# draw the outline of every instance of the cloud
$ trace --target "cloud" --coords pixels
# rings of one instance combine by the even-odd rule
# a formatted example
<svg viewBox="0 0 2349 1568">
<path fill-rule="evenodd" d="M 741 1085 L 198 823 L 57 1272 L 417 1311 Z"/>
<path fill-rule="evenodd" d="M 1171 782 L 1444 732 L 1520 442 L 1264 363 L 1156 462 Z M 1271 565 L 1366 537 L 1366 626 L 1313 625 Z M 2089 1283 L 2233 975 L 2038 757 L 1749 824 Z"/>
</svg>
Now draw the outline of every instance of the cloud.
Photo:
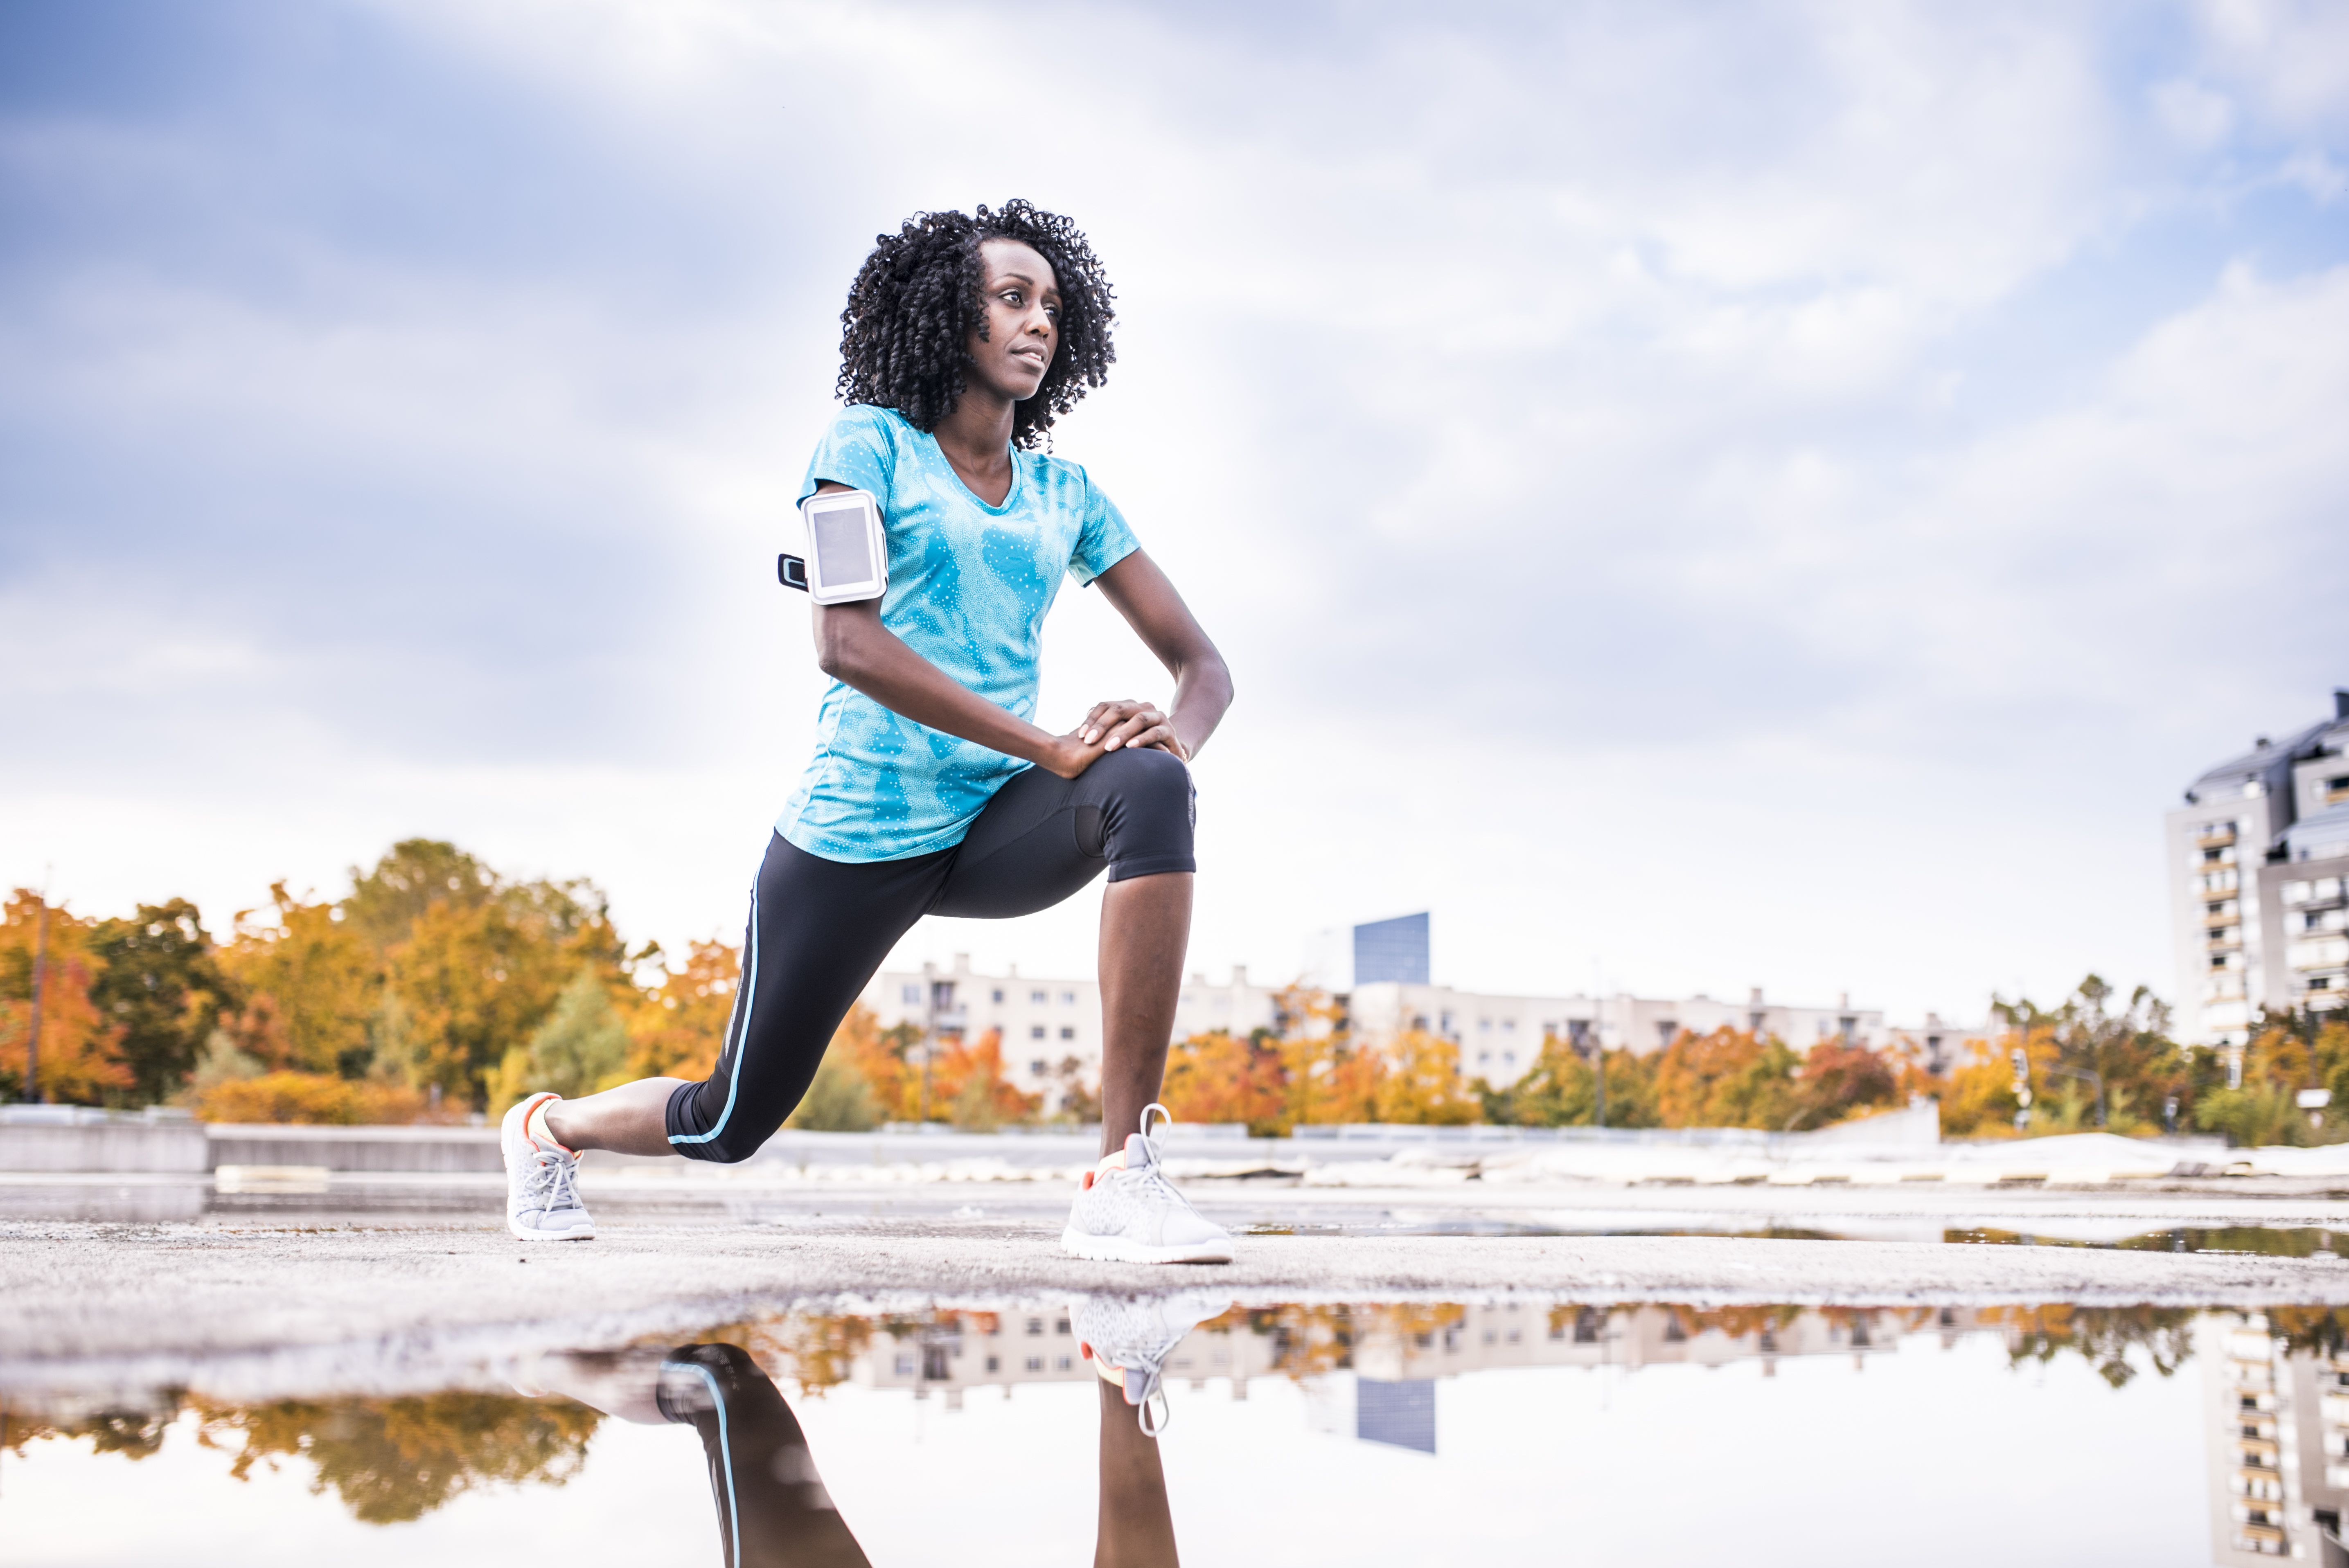
<svg viewBox="0 0 2349 1568">
<path fill-rule="evenodd" d="M 2219 5 L 2128 29 L 2048 6 L 1044 7 L 453 0 L 178 14 L 171 57 L 90 46 L 67 10 L 37 44 L 63 65 L 0 111 L 0 690 L 58 744 L 4 764 L 0 872 L 56 855 L 106 899 L 332 876 L 416 818 L 524 865 L 610 876 L 622 916 L 670 940 L 732 925 L 740 872 L 719 818 L 754 830 L 796 772 L 816 688 L 798 614 L 768 581 L 781 517 L 828 399 L 839 293 L 872 234 L 916 209 L 1025 194 L 1083 220 L 1121 287 L 1119 373 L 1066 427 L 1061 448 L 1103 479 L 1236 660 L 1244 699 L 1204 773 L 1212 845 L 1278 886 L 1206 882 L 1198 954 L 1282 969 L 1311 926 L 1430 903 L 1464 980 L 1587 985 L 1594 952 L 1623 984 L 1844 989 L 1955 1013 L 2022 974 L 2044 991 L 2089 966 L 2167 981 L 2152 819 L 2179 780 L 2254 728 L 2291 724 L 2335 678 L 2319 592 L 2342 573 L 2343 253 L 2317 227 L 2343 157 L 2324 85 L 2346 55 L 2320 10 Z M 1162 680 L 1094 596 L 1071 592 L 1050 635 L 1048 707 Z M 950 940 L 1033 964 L 1088 962 L 1082 914 Z M 2237 154 L 2278 176 L 2251 201 Z"/>
</svg>

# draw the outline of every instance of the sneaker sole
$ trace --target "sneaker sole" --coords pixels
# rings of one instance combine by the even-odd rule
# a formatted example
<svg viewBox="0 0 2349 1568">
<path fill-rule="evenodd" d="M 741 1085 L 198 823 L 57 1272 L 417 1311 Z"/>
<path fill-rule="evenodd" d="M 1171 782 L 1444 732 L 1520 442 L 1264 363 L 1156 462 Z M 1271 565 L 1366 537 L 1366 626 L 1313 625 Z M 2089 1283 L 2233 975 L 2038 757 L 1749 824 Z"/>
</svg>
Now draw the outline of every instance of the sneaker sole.
<svg viewBox="0 0 2349 1568">
<path fill-rule="evenodd" d="M 1151 1246 L 1117 1236 L 1101 1236 L 1083 1233 L 1071 1228 L 1064 1230 L 1061 1243 L 1066 1253 L 1091 1261 L 1149 1264 L 1230 1264 L 1233 1251 L 1228 1243 L 1202 1243 L 1181 1245 Z"/>
<path fill-rule="evenodd" d="M 526 1241 L 567 1241 L 593 1239 L 595 1233 L 592 1222 L 574 1226 L 566 1230 L 555 1231 L 525 1228 L 510 1217 L 508 1223 L 510 1232 L 517 1238 Z"/>
</svg>

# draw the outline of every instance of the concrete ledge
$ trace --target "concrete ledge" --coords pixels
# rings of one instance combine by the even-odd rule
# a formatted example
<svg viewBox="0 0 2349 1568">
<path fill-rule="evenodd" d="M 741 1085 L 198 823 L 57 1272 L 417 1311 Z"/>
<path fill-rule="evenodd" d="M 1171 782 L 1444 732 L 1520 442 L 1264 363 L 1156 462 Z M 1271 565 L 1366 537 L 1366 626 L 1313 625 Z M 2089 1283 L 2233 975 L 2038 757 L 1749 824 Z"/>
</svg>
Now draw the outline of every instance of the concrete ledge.
<svg viewBox="0 0 2349 1568">
<path fill-rule="evenodd" d="M 212 1168 L 211 1149 L 203 1127 L 191 1121 L 146 1120 L 125 1119 L 47 1123 L 13 1119 L 0 1123 L 0 1171 L 51 1172 L 108 1171 L 114 1172 L 201 1173 Z"/>
<path fill-rule="evenodd" d="M 215 1123 L 207 1128 L 212 1166 L 284 1167 L 308 1166 L 330 1171 L 451 1173 L 502 1171 L 502 1167 L 496 1128 L 460 1126 L 326 1126 Z"/>
</svg>

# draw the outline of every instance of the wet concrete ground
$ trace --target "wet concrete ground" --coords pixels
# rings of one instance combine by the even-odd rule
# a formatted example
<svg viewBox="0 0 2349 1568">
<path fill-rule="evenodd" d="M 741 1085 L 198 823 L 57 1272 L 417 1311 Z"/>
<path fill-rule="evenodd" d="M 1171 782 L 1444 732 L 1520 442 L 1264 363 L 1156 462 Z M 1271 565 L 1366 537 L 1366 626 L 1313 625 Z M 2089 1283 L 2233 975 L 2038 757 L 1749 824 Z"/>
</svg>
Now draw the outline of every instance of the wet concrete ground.
<svg viewBox="0 0 2349 1568">
<path fill-rule="evenodd" d="M 1208 1291 L 1245 1302 L 1551 1301 L 1922 1305 L 2067 1302 L 2086 1305 L 2242 1306 L 2349 1305 L 2349 1264 L 2337 1259 L 1943 1243 L 1964 1226 L 2093 1241 L 2178 1227 L 2349 1227 L 2349 1207 L 2322 1190 L 2074 1190 L 1554 1188 L 1480 1191 L 1264 1190 L 1246 1181 L 1194 1184 L 1201 1208 L 1232 1226 L 1291 1226 L 1297 1233 L 1245 1235 L 1233 1265 L 1161 1269 L 1081 1263 L 1058 1252 L 1066 1191 L 1043 1183 L 891 1183 L 802 1189 L 603 1178 L 588 1189 L 603 1233 L 593 1243 L 523 1244 L 505 1235 L 496 1179 L 371 1179 L 328 1181 L 311 1191 L 222 1192 L 211 1184 L 9 1181 L 0 1201 L 1 1389 L 10 1383 L 154 1385 L 201 1367 L 208 1387 L 415 1387 L 446 1377 L 449 1364 L 551 1346 L 612 1344 L 761 1311 L 886 1309 L 1062 1298 L 1074 1294 Z M 38 1218 L 111 1204 L 150 1210 L 160 1202 L 184 1211 L 180 1220 Z M 1413 1234 L 1481 1226 L 1588 1233 L 1711 1231 L 1728 1234 Z M 1808 1230 L 1852 1240 L 1749 1239 L 1734 1232 Z"/>
</svg>

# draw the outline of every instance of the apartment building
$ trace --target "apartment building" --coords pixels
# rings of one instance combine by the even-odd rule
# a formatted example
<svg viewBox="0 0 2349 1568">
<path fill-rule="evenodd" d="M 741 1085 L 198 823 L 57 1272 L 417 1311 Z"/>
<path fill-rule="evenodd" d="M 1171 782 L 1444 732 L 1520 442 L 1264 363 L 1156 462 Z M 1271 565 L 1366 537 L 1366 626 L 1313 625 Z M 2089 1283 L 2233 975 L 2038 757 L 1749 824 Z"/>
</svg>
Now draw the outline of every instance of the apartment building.
<svg viewBox="0 0 2349 1568">
<path fill-rule="evenodd" d="M 2250 752 L 2210 769 L 2186 789 L 2184 803 L 2165 819 L 2181 1039 L 2240 1053 L 2263 1011 L 2340 1007 L 2349 996 L 2349 915 L 2343 878 L 2349 875 L 2349 689 L 2335 689 L 2333 717 L 2277 742 L 2261 736 Z"/>
<path fill-rule="evenodd" d="M 2262 1558 L 2294 1557 L 2319 1563 L 2339 1562 L 2342 1512 L 2349 1499 L 2349 1356 L 2291 1349 L 2261 1314 L 2212 1314 L 2196 1325 L 2196 1354 L 2202 1366 L 2213 1558 L 2223 1568 L 2246 1568 Z"/>
<path fill-rule="evenodd" d="M 1645 1053 L 1666 1047 L 1683 1030 L 1704 1035 L 1724 1026 L 1776 1037 L 1799 1051 L 1828 1039 L 1879 1047 L 1895 1037 L 1880 1009 L 1853 1007 L 1847 994 L 1830 1007 L 1768 1001 L 1758 986 L 1741 1003 L 1698 995 L 1682 999 L 1486 994 L 1407 981 L 1379 978 L 1334 996 L 1354 1037 L 1375 1046 L 1409 1028 L 1433 1033 L 1460 1047 L 1463 1073 L 1505 1087 L 1533 1068 L 1546 1037 Z M 1014 965 L 999 976 L 975 972 L 967 954 L 956 954 L 951 967 L 882 971 L 862 996 L 885 1028 L 907 1024 L 942 1039 L 975 1038 L 999 1028 L 1007 1080 L 1024 1093 L 1044 1094 L 1049 1106 L 1071 1074 L 1090 1084 L 1099 1080 L 1101 1016 L 1099 987 L 1095 979 L 1022 977 Z M 1253 982 L 1245 965 L 1234 965 L 1224 982 L 1194 971 L 1179 995 L 1174 1038 L 1220 1031 L 1243 1038 L 1258 1029 L 1283 1029 L 1279 988 Z M 1951 1060 L 1965 1032 L 1930 1016 L 1920 1037 L 1936 1071 Z"/>
<path fill-rule="evenodd" d="M 1357 986 L 1346 998 L 1348 1018 L 1357 1037 L 1380 1042 L 1409 1027 L 1432 1033 L 1460 1047 L 1463 1071 L 1498 1085 L 1513 1082 L 1534 1066 L 1547 1036 L 1586 1048 L 1592 1043 L 1643 1054 L 1664 1048 L 1683 1031 L 1702 1035 L 1725 1026 L 1778 1037 L 1798 1051 L 1830 1039 L 1876 1047 L 1891 1039 L 1881 1009 L 1853 1008 L 1847 993 L 1831 1007 L 1769 1002 L 1758 986 L 1742 1003 L 1699 995 L 1678 1000 L 1643 998 L 1626 994 L 1595 997 L 1584 995 L 1530 996 L 1464 992 L 1447 986 L 1376 982 Z"/>
<path fill-rule="evenodd" d="M 1023 978 L 1015 964 L 999 976 L 974 972 L 968 954 L 956 954 L 948 969 L 883 970 L 869 983 L 861 997 L 885 1028 L 910 1025 L 943 1039 L 976 1038 L 999 1028 L 1007 1081 L 1024 1093 L 1051 1096 L 1065 1083 L 1064 1065 L 1073 1057 L 1082 1082 L 1099 1083 L 1101 1051 L 1101 997 L 1096 978 Z M 1253 983 L 1245 965 L 1233 965 L 1226 980 L 1216 984 L 1204 972 L 1193 972 L 1179 994 L 1174 1038 L 1221 1030 L 1244 1037 L 1259 1027 L 1278 1028 L 1278 989 Z"/>
</svg>

